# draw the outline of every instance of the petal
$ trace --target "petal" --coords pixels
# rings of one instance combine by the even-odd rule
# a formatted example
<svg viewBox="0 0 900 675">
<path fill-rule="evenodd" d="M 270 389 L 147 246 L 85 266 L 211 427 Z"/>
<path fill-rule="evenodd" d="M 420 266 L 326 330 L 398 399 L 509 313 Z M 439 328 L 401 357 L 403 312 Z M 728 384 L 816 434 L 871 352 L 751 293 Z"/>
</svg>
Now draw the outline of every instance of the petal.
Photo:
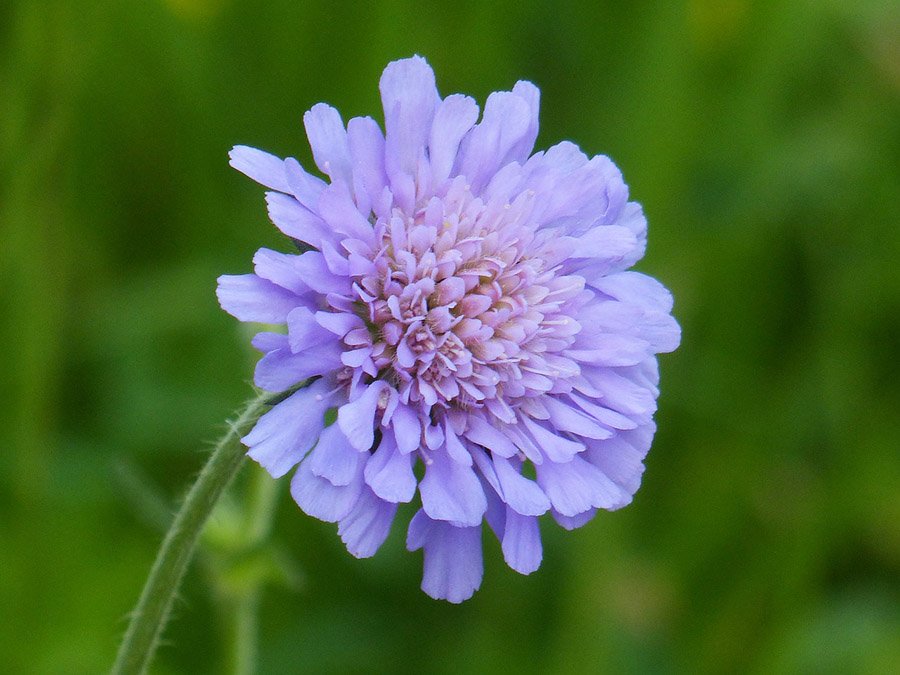
<svg viewBox="0 0 900 675">
<path fill-rule="evenodd" d="M 602 426 L 580 411 L 573 408 L 564 402 L 553 396 L 546 396 L 542 400 L 549 414 L 549 420 L 556 429 L 573 433 L 590 439 L 603 439 L 612 437 L 615 432 Z"/>
<path fill-rule="evenodd" d="M 284 348 L 288 345 L 286 336 L 281 333 L 268 332 L 264 331 L 258 333 L 252 338 L 251 343 L 254 348 L 264 353 Z"/>
<path fill-rule="evenodd" d="M 622 199 L 623 204 L 617 215 L 616 219 L 612 222 L 617 225 L 627 228 L 633 232 L 640 246 L 628 257 L 623 262 L 623 267 L 626 268 L 631 266 L 637 262 L 643 255 L 646 249 L 647 233 L 647 221 L 640 204 L 633 202 L 624 203 L 627 199 L 627 187 L 621 192 L 624 192 Z"/>
<path fill-rule="evenodd" d="M 376 452 L 370 457 L 365 470 L 365 481 L 378 497 L 389 502 L 410 502 L 415 494 L 417 481 L 412 468 L 412 455 L 400 453 L 392 433 L 387 432 L 382 435 L 382 440 Z"/>
<path fill-rule="evenodd" d="M 337 422 L 355 448 L 360 451 L 367 451 L 372 447 L 374 440 L 374 418 L 380 395 L 387 385 L 381 381 L 377 381 L 368 386 L 363 393 L 356 399 L 343 405 L 338 411 Z"/>
<path fill-rule="evenodd" d="M 295 158 L 289 157 L 284 160 L 284 170 L 290 191 L 299 203 L 310 211 L 315 212 L 317 207 L 319 197 L 326 184 L 323 180 L 308 173 Z"/>
<path fill-rule="evenodd" d="M 518 454 L 516 446 L 500 431 L 491 425 L 481 417 L 472 415 L 468 418 L 465 436 L 468 440 L 480 445 L 495 455 L 506 457 L 512 457 Z"/>
<path fill-rule="evenodd" d="M 371 240 L 373 235 L 372 225 L 358 209 L 348 189 L 341 182 L 329 186 L 323 190 L 319 200 L 319 213 L 332 231 L 367 242 Z"/>
<path fill-rule="evenodd" d="M 325 411 L 331 406 L 334 396 L 327 394 L 334 384 L 326 377 L 300 390 L 275 406 L 260 418 L 251 432 L 240 440 L 250 449 L 247 454 L 261 465 L 275 478 L 281 477 L 302 459 L 315 443 L 324 426 Z"/>
<path fill-rule="evenodd" d="M 338 111 L 326 104 L 320 103 L 312 107 L 304 116 L 304 124 L 316 165 L 322 172 L 330 177 L 333 182 L 342 181 L 348 186 L 352 186 L 351 161 L 347 134 Z"/>
<path fill-rule="evenodd" d="M 295 501 L 306 514 L 327 522 L 337 522 L 349 515 L 362 493 L 362 471 L 364 464 L 364 457 L 357 452 L 357 465 L 354 478 L 348 485 L 335 486 L 330 481 L 313 474 L 310 460 L 303 461 L 291 481 L 291 494 Z"/>
<path fill-rule="evenodd" d="M 602 424 L 611 428 L 623 430 L 632 429 L 639 425 L 627 416 L 605 407 L 594 403 L 573 393 L 569 395 L 571 400 L 587 414 Z"/>
<path fill-rule="evenodd" d="M 614 438 L 589 445 L 585 457 L 615 483 L 620 486 L 628 493 L 633 495 L 639 487 L 644 469 L 643 461 L 649 448 L 655 429 L 655 424 L 651 422 L 638 429 L 621 432 Z"/>
<path fill-rule="evenodd" d="M 432 462 L 426 466 L 425 475 L 419 487 L 423 508 L 431 519 L 452 522 L 461 526 L 473 526 L 480 523 L 487 507 L 484 491 L 472 468 L 463 465 L 451 459 L 444 451 L 438 450 L 431 455 Z"/>
<path fill-rule="evenodd" d="M 254 384 L 265 391 L 279 392 L 284 391 L 311 377 L 329 373 L 340 367 L 341 346 L 336 342 L 316 345 L 299 354 L 295 353 L 287 346 L 270 352 L 257 362 L 254 374 Z"/>
<path fill-rule="evenodd" d="M 280 192 L 290 192 L 285 174 L 283 160 L 269 153 L 248 146 L 236 145 L 229 153 L 229 164 L 234 168 L 264 186 Z"/>
<path fill-rule="evenodd" d="M 495 489 L 484 489 L 488 504 L 485 515 L 485 519 L 494 533 L 498 540 L 502 542 L 503 533 L 505 528 L 506 514 L 507 508 L 499 496 Z"/>
<path fill-rule="evenodd" d="M 522 189 L 531 189 L 543 197 L 535 206 L 532 220 L 548 227 L 563 227 L 566 233 L 580 235 L 599 221 L 604 224 L 614 222 L 627 198 L 627 191 L 618 169 L 608 157 L 598 156 L 588 159 L 575 144 L 566 141 L 552 147 L 543 154 L 538 153 L 528 160 L 525 167 L 526 173 Z"/>
<path fill-rule="evenodd" d="M 522 415 L 521 419 L 528 432 L 535 441 L 536 445 L 551 463 L 565 463 L 578 453 L 584 450 L 585 446 L 581 443 L 566 438 L 548 429 L 542 424 Z"/>
<path fill-rule="evenodd" d="M 539 123 L 540 91 L 533 83 L 526 81 L 519 81 L 513 88 L 512 93 L 523 99 L 528 107 L 529 111 L 529 121 L 527 129 L 509 151 L 509 161 L 518 161 L 521 165 L 527 160 L 532 151 L 538 135 Z"/>
<path fill-rule="evenodd" d="M 471 597 L 479 587 L 483 576 L 483 565 L 480 527 L 456 527 L 448 523 L 430 520 L 421 509 L 410 522 L 407 544 L 410 549 L 424 548 L 424 568 L 422 590 L 434 599 L 445 599 L 453 603 L 459 603 Z"/>
<path fill-rule="evenodd" d="M 385 69 L 379 83 L 385 118 L 385 163 L 387 174 L 393 179 L 394 173 L 404 173 L 408 176 L 415 177 L 419 158 L 423 153 L 430 131 L 432 121 L 439 98 L 432 69 L 421 56 L 391 62 Z"/>
<path fill-rule="evenodd" d="M 536 517 L 521 515 L 511 508 L 507 508 L 505 526 L 502 541 L 502 549 L 506 563 L 513 569 L 522 574 L 527 575 L 537 570 L 542 562 L 542 547 L 538 522 Z"/>
<path fill-rule="evenodd" d="M 396 408 L 392 416 L 391 421 L 398 447 L 402 453 L 411 453 L 420 448 L 422 444 L 422 426 L 421 421 L 415 411 L 403 403 L 399 403 Z"/>
<path fill-rule="evenodd" d="M 434 184 L 439 185 L 451 175 L 461 140 L 477 121 L 479 108 L 474 99 L 458 94 L 446 97 L 438 106 L 431 129 L 429 143 L 429 156 Z"/>
<path fill-rule="evenodd" d="M 565 516 L 574 516 L 595 507 L 613 510 L 626 505 L 631 501 L 631 495 L 616 485 L 596 467 L 577 455 L 570 461 L 564 464 L 546 462 L 536 467 L 538 483 L 549 498 L 555 510 Z"/>
<path fill-rule="evenodd" d="M 668 313 L 672 311 L 674 302 L 670 292 L 658 281 L 652 277 L 638 272 L 626 271 L 597 278 L 586 279 L 587 283 L 613 299 Z"/>
<path fill-rule="evenodd" d="M 384 542 L 388 535 L 397 510 L 397 505 L 380 499 L 370 490 L 364 487 L 359 498 L 353 508 L 340 522 L 338 529 L 338 533 L 350 553 L 358 558 L 367 558 L 373 556 Z"/>
<path fill-rule="evenodd" d="M 322 327 L 316 319 L 316 315 L 306 307 L 296 307 L 287 317 L 288 337 L 291 350 L 297 354 L 318 345 L 331 342 L 337 342 L 334 335 Z"/>
<path fill-rule="evenodd" d="M 266 192 L 266 199 L 269 217 L 279 230 L 289 237 L 298 240 L 316 248 L 320 248 L 322 242 L 333 238 L 333 234 L 327 224 L 318 216 L 300 204 L 293 197 L 276 192 Z"/>
<path fill-rule="evenodd" d="M 586 331 L 590 333 L 622 334 L 647 341 L 653 353 L 673 350 L 680 342 L 680 327 L 670 314 L 632 304 L 613 301 L 599 301 L 586 306 L 579 312 L 579 320 Z M 588 338 L 576 341 L 576 346 L 582 346 Z"/>
<path fill-rule="evenodd" d="M 352 162 L 355 192 L 360 212 L 367 209 L 362 208 L 360 197 L 360 188 L 364 189 L 368 195 L 370 204 L 377 202 L 388 182 L 384 167 L 384 137 L 378 125 L 371 117 L 352 118 L 348 124 L 347 132 Z"/>
<path fill-rule="evenodd" d="M 336 276 L 329 270 L 324 255 L 318 251 L 309 251 L 294 257 L 293 263 L 297 276 L 308 286 L 317 292 L 325 294 L 330 293 L 349 294 L 351 287 L 349 278 Z"/>
<path fill-rule="evenodd" d="M 599 276 L 616 267 L 630 253 L 637 247 L 638 243 L 632 231 L 625 227 L 610 225 L 593 227 L 581 236 L 575 239 L 577 245 L 569 257 L 575 259 L 590 258 L 594 264 L 606 263 L 606 269 L 592 268 L 593 272 L 591 276 Z"/>
<path fill-rule="evenodd" d="M 596 393 L 591 395 L 592 398 L 601 398 L 604 404 L 624 415 L 642 417 L 648 417 L 654 413 L 657 407 L 654 391 L 639 383 L 609 368 L 586 368 L 582 370 L 583 376 Z M 579 399 L 573 397 L 577 404 Z"/>
<path fill-rule="evenodd" d="M 551 515 L 560 526 L 567 530 L 573 530 L 579 528 L 591 520 L 596 514 L 596 509 L 592 508 L 574 516 L 564 516 L 555 510 L 551 511 Z"/>
<path fill-rule="evenodd" d="M 454 461 L 467 466 L 472 466 L 472 457 L 468 450 L 447 424 L 444 431 L 445 445 L 448 454 Z"/>
<path fill-rule="evenodd" d="M 546 512 L 550 507 L 550 500 L 538 484 L 522 475 L 508 460 L 500 457 L 493 457 L 493 464 L 502 493 L 502 499 L 512 509 L 522 515 L 533 516 L 538 516 Z"/>
<path fill-rule="evenodd" d="M 254 270 L 256 275 L 298 295 L 302 296 L 310 292 L 310 287 L 303 282 L 295 266 L 298 256 L 294 254 L 287 254 L 278 252 L 265 248 L 260 248 L 253 257 Z"/>
<path fill-rule="evenodd" d="M 434 521 L 428 518 L 424 511 L 420 509 L 414 515 L 411 519 L 408 527 L 406 543 L 407 550 L 414 551 L 422 548 L 426 542 Z"/>
<path fill-rule="evenodd" d="M 508 163 L 510 150 L 520 142 L 528 132 L 531 120 L 531 111 L 527 102 L 520 97 L 510 92 L 494 92 L 488 97 L 481 122 L 468 133 L 461 145 L 458 160 L 458 174 L 465 176 L 476 193 L 484 186 L 500 167 Z"/>
<path fill-rule="evenodd" d="M 315 313 L 315 320 L 321 328 L 338 337 L 342 338 L 352 330 L 365 326 L 363 321 L 358 315 L 345 312 L 334 312 L 320 311 Z"/>
<path fill-rule="evenodd" d="M 319 437 L 318 442 L 306 461 L 312 473 L 319 477 L 326 479 L 335 486 L 344 486 L 350 484 L 357 470 L 357 466 L 360 460 L 359 453 L 351 444 L 337 425 L 333 424 L 323 430 Z"/>
<path fill-rule="evenodd" d="M 240 320 L 265 323 L 285 323 L 288 313 L 303 302 L 296 295 L 253 274 L 243 275 L 223 275 L 218 278 L 217 297 L 222 308 L 227 312 Z"/>
<path fill-rule="evenodd" d="M 627 335 L 605 334 L 589 334 L 589 331 L 583 331 L 578 335 L 573 349 L 563 350 L 563 356 L 588 364 L 600 366 L 630 366 L 638 364 L 647 358 L 652 352 L 650 343 L 645 340 Z"/>
</svg>

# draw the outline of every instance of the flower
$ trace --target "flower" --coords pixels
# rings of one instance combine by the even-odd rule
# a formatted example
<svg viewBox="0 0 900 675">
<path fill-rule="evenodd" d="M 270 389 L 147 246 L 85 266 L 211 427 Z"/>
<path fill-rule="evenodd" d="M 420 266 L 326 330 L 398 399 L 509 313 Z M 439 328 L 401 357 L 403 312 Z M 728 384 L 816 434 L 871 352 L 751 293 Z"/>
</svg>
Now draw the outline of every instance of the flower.
<svg viewBox="0 0 900 675">
<path fill-rule="evenodd" d="M 255 383 L 264 390 L 289 393 L 242 439 L 250 456 L 277 479 L 299 464 L 290 484 L 293 498 L 308 515 L 338 524 L 338 533 L 353 556 L 371 557 L 387 537 L 399 505 L 420 496 L 421 506 L 408 525 L 407 548 L 424 550 L 423 590 L 432 597 L 461 603 L 479 588 L 483 574 L 481 524 L 485 519 L 498 538 L 508 566 L 525 575 L 538 569 L 543 555 L 537 518 L 548 511 L 564 529 L 580 527 L 599 509 L 613 510 L 627 505 L 638 487 L 653 434 L 658 380 L 656 353 L 674 350 L 681 339 L 669 292 L 655 279 L 627 269 L 644 255 L 647 222 L 611 160 L 602 155 L 589 159 L 570 141 L 531 155 L 538 130 L 539 89 L 527 81 L 488 97 L 480 122 L 477 102 L 464 95 L 439 96 L 431 68 L 421 56 L 389 63 L 380 80 L 386 131 L 370 118 L 354 118 L 345 126 L 337 110 L 320 103 L 305 114 L 304 122 L 316 165 L 329 181 L 310 175 L 296 162 L 240 145 L 231 150 L 231 165 L 267 188 L 268 216 L 299 247 L 293 255 L 261 248 L 253 258 L 255 274 L 220 277 L 217 294 L 222 307 L 241 321 L 286 325 L 286 333 L 260 332 L 252 342 L 264 355 L 255 368 Z"/>
</svg>

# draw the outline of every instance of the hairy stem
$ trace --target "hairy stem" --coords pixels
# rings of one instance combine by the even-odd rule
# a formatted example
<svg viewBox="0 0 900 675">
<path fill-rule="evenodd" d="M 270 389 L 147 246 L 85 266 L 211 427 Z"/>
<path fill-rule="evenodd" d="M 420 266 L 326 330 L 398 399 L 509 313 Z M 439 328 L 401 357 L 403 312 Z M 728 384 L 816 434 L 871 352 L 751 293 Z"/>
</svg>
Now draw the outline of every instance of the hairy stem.
<svg viewBox="0 0 900 675">
<path fill-rule="evenodd" d="M 197 541 L 215 504 L 241 466 L 245 452 L 238 440 L 261 415 L 271 394 L 262 394 L 245 405 L 237 420 L 230 424 L 226 434 L 217 442 L 211 455 L 196 481 L 190 489 L 163 542 L 130 621 L 111 672 L 115 675 L 131 675 L 145 672 L 152 658 L 169 617 L 174 598 L 193 555 Z"/>
</svg>

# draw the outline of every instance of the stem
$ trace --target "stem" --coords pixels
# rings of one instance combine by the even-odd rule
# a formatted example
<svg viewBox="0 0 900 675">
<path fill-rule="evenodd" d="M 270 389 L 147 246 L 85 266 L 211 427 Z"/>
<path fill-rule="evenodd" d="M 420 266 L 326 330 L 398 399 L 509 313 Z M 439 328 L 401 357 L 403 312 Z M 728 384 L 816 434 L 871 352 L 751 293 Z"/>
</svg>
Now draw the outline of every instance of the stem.
<svg viewBox="0 0 900 675">
<path fill-rule="evenodd" d="M 232 646 L 231 654 L 233 673 L 237 675 L 254 675 L 256 671 L 259 626 L 258 613 L 262 589 L 262 582 L 260 578 L 253 586 L 240 592 L 234 600 L 232 608 L 231 640 Z M 253 471 L 250 488 L 250 509 L 248 515 L 246 547 L 250 549 L 258 548 L 269 536 L 273 523 L 278 497 L 278 484 L 263 470 Z"/>
<path fill-rule="evenodd" d="M 232 658 L 235 675 L 255 675 L 258 649 L 257 641 L 258 629 L 258 611 L 261 593 L 260 588 L 254 588 L 241 596 L 234 602 L 233 647 Z"/>
<path fill-rule="evenodd" d="M 237 441 L 258 418 L 272 394 L 261 394 L 246 405 L 237 420 L 229 425 L 228 431 L 216 444 L 210 457 L 187 495 L 164 540 L 130 621 L 111 673 L 115 675 L 131 675 L 145 672 L 152 658 L 168 619 L 175 595 L 190 561 L 200 534 L 215 504 L 242 464 L 244 450 Z"/>
</svg>

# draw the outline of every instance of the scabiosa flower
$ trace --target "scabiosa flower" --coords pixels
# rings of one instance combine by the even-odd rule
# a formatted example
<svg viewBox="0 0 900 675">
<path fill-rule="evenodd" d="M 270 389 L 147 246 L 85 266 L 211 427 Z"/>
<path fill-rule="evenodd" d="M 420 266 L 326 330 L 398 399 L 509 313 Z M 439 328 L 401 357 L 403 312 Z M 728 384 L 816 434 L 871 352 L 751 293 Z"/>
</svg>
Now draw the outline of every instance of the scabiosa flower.
<svg viewBox="0 0 900 675">
<path fill-rule="evenodd" d="M 647 225 L 640 205 L 630 201 L 618 168 L 605 156 L 587 157 L 569 141 L 531 155 L 538 130 L 539 89 L 527 81 L 488 97 L 480 122 L 477 102 L 463 95 L 438 96 L 433 72 L 424 59 L 417 57 L 389 63 L 380 80 L 386 130 L 369 117 L 353 119 L 345 126 L 337 110 L 319 103 L 303 117 L 315 163 L 328 182 L 308 173 L 297 162 L 240 145 L 231 151 L 231 166 L 270 189 L 266 196 L 270 218 L 302 251 L 292 255 L 261 248 L 254 257 L 254 274 L 219 277 L 218 298 L 223 308 L 241 321 L 286 324 L 286 333 L 260 332 L 252 342 L 264 355 L 256 365 L 255 382 L 261 389 L 289 394 L 262 417 L 243 441 L 253 459 L 278 478 L 299 464 L 290 484 L 293 498 L 308 515 L 338 524 L 338 533 L 353 556 L 371 557 L 387 537 L 399 503 L 422 500 L 408 527 L 407 548 L 424 550 L 423 590 L 433 597 L 461 603 L 478 589 L 483 574 L 481 525 L 485 519 L 500 541 L 507 565 L 526 575 L 537 569 L 543 557 L 537 518 L 548 511 L 564 529 L 580 527 L 599 509 L 613 510 L 627 505 L 638 487 L 654 431 L 658 376 L 656 353 L 673 351 L 681 339 L 669 292 L 653 278 L 626 270 L 644 255 Z"/>
</svg>

